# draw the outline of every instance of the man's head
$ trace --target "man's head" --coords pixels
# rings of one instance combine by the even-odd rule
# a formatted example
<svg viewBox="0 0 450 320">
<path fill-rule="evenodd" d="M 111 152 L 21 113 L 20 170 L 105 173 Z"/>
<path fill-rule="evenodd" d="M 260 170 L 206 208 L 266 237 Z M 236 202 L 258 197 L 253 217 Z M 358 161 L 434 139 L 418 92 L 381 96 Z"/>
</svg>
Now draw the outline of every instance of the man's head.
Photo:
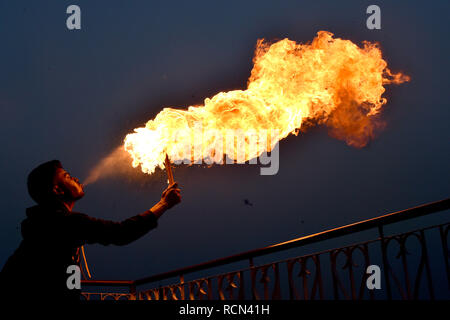
<svg viewBox="0 0 450 320">
<path fill-rule="evenodd" d="M 27 183 L 30 196 L 39 204 L 50 203 L 58 200 L 65 202 L 73 202 L 82 198 L 84 195 L 83 187 L 77 178 L 71 177 L 69 173 L 63 169 L 60 161 L 56 160 L 50 161 L 40 165 L 29 174 Z"/>
</svg>

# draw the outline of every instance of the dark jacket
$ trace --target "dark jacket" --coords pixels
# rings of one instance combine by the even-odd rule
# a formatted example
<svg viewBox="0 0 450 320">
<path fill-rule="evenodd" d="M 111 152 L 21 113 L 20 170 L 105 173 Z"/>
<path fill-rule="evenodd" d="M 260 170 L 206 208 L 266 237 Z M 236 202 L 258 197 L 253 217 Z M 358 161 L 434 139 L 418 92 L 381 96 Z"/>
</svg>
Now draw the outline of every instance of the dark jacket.
<svg viewBox="0 0 450 320">
<path fill-rule="evenodd" d="M 21 223 L 22 240 L 19 247 L 7 261 L 0 274 L 0 287 L 1 295 L 6 295 L 11 298 L 18 297 L 29 299 L 37 298 L 54 299 L 79 299 L 79 291 L 68 289 L 66 283 L 68 276 L 66 272 L 69 265 L 79 264 L 79 247 L 85 244 L 98 243 L 104 245 L 125 245 L 141 237 L 157 226 L 157 218 L 150 210 L 120 222 L 116 222 L 92 218 L 85 214 L 69 211 L 63 204 L 56 204 L 49 206 L 34 206 L 26 210 L 27 218 Z"/>
</svg>

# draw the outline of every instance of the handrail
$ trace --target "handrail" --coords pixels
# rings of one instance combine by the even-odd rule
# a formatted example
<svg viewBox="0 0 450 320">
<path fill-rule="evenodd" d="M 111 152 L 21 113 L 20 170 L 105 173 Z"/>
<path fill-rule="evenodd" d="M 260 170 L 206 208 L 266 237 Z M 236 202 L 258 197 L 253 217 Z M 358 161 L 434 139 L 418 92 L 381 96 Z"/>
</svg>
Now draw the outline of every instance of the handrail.
<svg viewBox="0 0 450 320">
<path fill-rule="evenodd" d="M 118 287 L 122 286 L 129 287 L 134 285 L 134 281 L 132 280 L 81 280 L 82 285 L 95 286 L 107 286 Z"/>
<path fill-rule="evenodd" d="M 122 286 L 131 287 L 186 274 L 210 268 L 260 256 L 293 248 L 354 233 L 389 224 L 414 218 L 433 213 L 445 210 L 450 209 L 450 198 L 395 212 L 358 222 L 306 236 L 294 239 L 284 242 L 222 258 L 217 259 L 202 263 L 146 277 L 132 281 L 116 281 L 88 280 L 82 281 L 83 285 L 94 286 L 104 285 L 121 287 Z"/>
</svg>

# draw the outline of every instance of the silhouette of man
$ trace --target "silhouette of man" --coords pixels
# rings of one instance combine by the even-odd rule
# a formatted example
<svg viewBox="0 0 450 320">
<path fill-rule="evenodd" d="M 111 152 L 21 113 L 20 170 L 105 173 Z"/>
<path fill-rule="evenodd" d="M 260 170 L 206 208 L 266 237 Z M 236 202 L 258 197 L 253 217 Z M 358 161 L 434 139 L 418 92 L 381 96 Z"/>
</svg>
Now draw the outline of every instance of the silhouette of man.
<svg viewBox="0 0 450 320">
<path fill-rule="evenodd" d="M 85 244 L 99 243 L 103 245 L 126 245 L 141 237 L 151 230 L 157 227 L 157 220 L 166 211 L 181 201 L 180 190 L 175 183 L 169 186 L 162 194 L 161 200 L 149 210 L 120 222 L 92 218 L 85 214 L 72 211 L 76 201 L 84 196 L 83 186 L 78 179 L 73 177 L 64 169 L 58 160 L 53 160 L 40 165 L 29 174 L 27 184 L 30 195 L 38 204 L 26 210 L 27 217 L 22 221 L 21 230 L 23 239 L 18 248 L 5 264 L 0 274 L 0 295 L 15 299 L 55 299 L 80 300 L 80 290 L 70 290 L 66 283 L 69 276 L 67 269 L 69 265 L 79 265 L 79 247 Z"/>
</svg>

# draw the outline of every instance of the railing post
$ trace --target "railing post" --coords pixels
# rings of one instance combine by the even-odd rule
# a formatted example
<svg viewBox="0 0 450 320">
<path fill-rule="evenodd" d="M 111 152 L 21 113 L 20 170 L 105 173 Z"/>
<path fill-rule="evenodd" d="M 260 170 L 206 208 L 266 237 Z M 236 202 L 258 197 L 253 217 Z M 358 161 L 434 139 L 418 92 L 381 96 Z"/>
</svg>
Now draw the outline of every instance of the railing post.
<svg viewBox="0 0 450 320">
<path fill-rule="evenodd" d="M 384 234 L 383 227 L 384 226 L 380 225 L 379 224 L 378 229 L 381 241 L 380 243 L 381 243 L 382 256 L 384 272 L 386 285 L 387 293 L 388 300 L 392 300 L 392 296 L 390 283 L 389 276 L 389 266 L 387 258 L 387 251 Z"/>
<path fill-rule="evenodd" d="M 423 258 L 425 262 L 425 268 L 427 277 L 428 287 L 431 301 L 435 299 L 431 273 L 429 262 L 428 253 L 425 236 L 425 234 L 423 230 L 421 230 L 420 233 L 422 241 L 423 257 Z"/>
<path fill-rule="evenodd" d="M 136 286 L 133 282 L 131 285 L 130 283 L 129 290 L 131 295 L 135 295 L 137 301 L 138 299 L 139 301 L 138 295 L 137 297 Z"/>
<path fill-rule="evenodd" d="M 238 300 L 244 300 L 245 296 L 244 278 L 244 272 L 240 271 L 242 272 L 239 272 L 239 281 L 240 281 L 239 285 L 239 289 Z"/>
<path fill-rule="evenodd" d="M 256 300 L 255 289 L 255 283 L 256 279 L 255 278 L 255 274 L 253 268 L 254 268 L 254 264 L 253 257 L 251 257 L 249 258 L 250 274 L 251 280 L 252 296 L 252 300 Z"/>
<path fill-rule="evenodd" d="M 179 277 L 180 279 L 180 290 L 181 300 L 185 300 L 185 292 L 184 279 L 184 275 L 182 274 L 181 273 Z"/>
<path fill-rule="evenodd" d="M 323 283 L 321 270 L 320 263 L 320 257 L 317 253 L 317 255 L 315 255 L 314 260 L 316 263 L 316 279 L 318 279 L 319 290 L 319 294 L 320 300 L 322 300 L 324 299 L 323 290 Z M 314 295 L 316 294 L 311 294 Z"/>
<path fill-rule="evenodd" d="M 337 269 L 336 260 L 336 254 L 334 250 L 333 250 L 329 252 L 330 261 L 330 265 L 332 277 L 333 288 L 334 298 L 335 300 L 339 300 L 339 294 L 337 274 L 336 267 Z"/>
<path fill-rule="evenodd" d="M 447 232 L 445 231 L 443 226 L 440 226 L 439 228 L 442 246 L 443 254 L 444 261 L 446 269 L 448 283 L 448 287 L 450 291 L 450 274 L 449 257 L 449 253 L 447 241 Z M 448 224 L 447 227 L 448 229 Z"/>
</svg>

